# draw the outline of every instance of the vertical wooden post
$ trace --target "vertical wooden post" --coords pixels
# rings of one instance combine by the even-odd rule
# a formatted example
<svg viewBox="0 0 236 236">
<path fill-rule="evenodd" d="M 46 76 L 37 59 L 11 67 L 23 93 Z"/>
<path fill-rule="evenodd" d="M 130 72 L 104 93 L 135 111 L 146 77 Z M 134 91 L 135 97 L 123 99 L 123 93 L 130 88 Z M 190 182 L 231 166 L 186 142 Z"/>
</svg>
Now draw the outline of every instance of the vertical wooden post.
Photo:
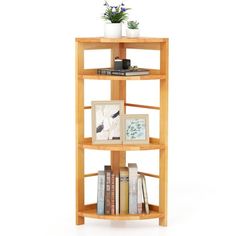
<svg viewBox="0 0 236 236">
<path fill-rule="evenodd" d="M 166 41 L 162 43 L 161 44 L 161 64 L 160 66 L 161 74 L 165 74 L 166 78 L 162 80 L 160 80 L 160 143 L 165 145 L 165 149 L 160 149 L 159 173 L 160 178 L 159 181 L 159 212 L 164 213 L 164 217 L 160 218 L 159 221 L 159 225 L 163 226 L 167 226 L 167 199 L 168 167 L 168 39 L 166 39 Z"/>
<path fill-rule="evenodd" d="M 76 116 L 76 224 L 79 225 L 84 224 L 84 217 L 78 216 L 78 212 L 84 210 L 84 149 L 78 145 L 78 144 L 83 142 L 84 138 L 84 80 L 80 78 L 79 74 L 82 74 L 84 67 L 84 53 L 83 44 L 81 43 L 76 42 L 76 77 L 75 75 L 76 81 L 76 95 L 75 99 L 76 99 L 75 103 L 76 107 L 75 106 Z"/>
<path fill-rule="evenodd" d="M 115 81 L 111 80 L 111 99 L 114 100 L 124 100 L 124 103 L 126 103 L 126 81 Z M 113 170 L 115 174 L 119 174 L 119 170 L 120 166 L 125 166 L 126 162 L 126 153 L 123 151 L 111 151 L 111 162 L 112 170 Z M 112 68 L 114 65 L 114 61 L 115 57 L 119 57 L 123 60 L 126 56 L 126 50 L 123 43 L 117 43 L 116 45 L 115 43 L 111 50 L 111 64 Z M 125 106 L 124 108 L 124 113 L 125 111 Z"/>
</svg>

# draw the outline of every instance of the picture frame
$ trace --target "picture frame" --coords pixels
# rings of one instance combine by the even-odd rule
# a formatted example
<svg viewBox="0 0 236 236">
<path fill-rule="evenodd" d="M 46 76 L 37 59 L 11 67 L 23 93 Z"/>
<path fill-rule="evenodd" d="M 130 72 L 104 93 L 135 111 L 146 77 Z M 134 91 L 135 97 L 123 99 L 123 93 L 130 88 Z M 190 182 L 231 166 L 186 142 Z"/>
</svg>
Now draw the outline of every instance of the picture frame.
<svg viewBox="0 0 236 236">
<path fill-rule="evenodd" d="M 123 115 L 123 122 L 122 120 L 123 126 L 123 143 L 126 144 L 148 144 L 149 142 L 149 118 L 148 114 L 130 114 L 128 115 Z"/>
<path fill-rule="evenodd" d="M 120 100 L 112 100 L 110 101 L 92 101 L 92 143 L 95 144 L 122 144 L 123 140 L 122 129 L 122 118 L 124 114 L 124 101 Z"/>
</svg>

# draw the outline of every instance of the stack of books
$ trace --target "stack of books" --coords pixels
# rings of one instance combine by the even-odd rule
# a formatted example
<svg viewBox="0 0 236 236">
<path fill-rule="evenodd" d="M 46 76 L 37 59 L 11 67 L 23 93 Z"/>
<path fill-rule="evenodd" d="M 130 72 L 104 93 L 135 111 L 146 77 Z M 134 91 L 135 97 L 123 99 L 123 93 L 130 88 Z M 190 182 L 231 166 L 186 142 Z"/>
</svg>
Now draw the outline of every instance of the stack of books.
<svg viewBox="0 0 236 236">
<path fill-rule="evenodd" d="M 144 175 L 139 175 L 137 171 L 137 163 L 129 163 L 127 167 L 121 167 L 119 175 L 114 174 L 110 166 L 105 166 L 104 170 L 98 171 L 97 201 L 97 214 L 102 215 L 136 214 L 140 214 L 145 213 L 149 214 L 149 209 L 146 183 Z M 143 201 L 144 203 L 144 210 L 143 207 Z"/>
<path fill-rule="evenodd" d="M 102 69 L 97 69 L 97 74 L 107 75 L 122 76 L 131 76 L 144 75 L 148 75 L 150 73 L 149 70 L 145 69 L 125 69 L 117 70 L 110 68 L 106 68 Z"/>
</svg>

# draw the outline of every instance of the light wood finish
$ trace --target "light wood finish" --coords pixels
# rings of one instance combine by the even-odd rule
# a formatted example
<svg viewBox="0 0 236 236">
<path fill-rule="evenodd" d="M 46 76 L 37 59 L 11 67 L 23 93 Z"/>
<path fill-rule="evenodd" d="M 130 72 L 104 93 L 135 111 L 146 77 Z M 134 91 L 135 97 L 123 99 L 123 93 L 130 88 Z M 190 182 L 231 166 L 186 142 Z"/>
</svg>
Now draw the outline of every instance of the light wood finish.
<svg viewBox="0 0 236 236">
<path fill-rule="evenodd" d="M 153 106 L 143 105 L 138 104 L 126 103 L 125 106 L 136 107 L 140 108 L 144 108 L 151 109 L 160 110 L 160 107 Z"/>
<path fill-rule="evenodd" d="M 140 49 L 155 50 L 160 50 L 161 44 L 159 43 L 144 43 L 146 44 L 140 43 L 125 43 L 124 46 L 125 48 L 132 49 Z"/>
<path fill-rule="evenodd" d="M 115 45 L 112 43 L 94 43 L 90 44 L 92 43 L 85 43 L 87 42 L 83 43 L 84 50 L 88 50 L 101 49 L 110 49 Z"/>
<path fill-rule="evenodd" d="M 98 219 L 121 220 L 135 220 L 159 218 L 159 224 L 163 226 L 167 226 L 167 205 L 168 149 L 168 38 L 128 38 L 124 37 L 116 39 L 97 37 L 95 38 L 76 38 L 76 224 L 84 224 L 84 217 L 89 217 Z M 158 179 L 159 179 L 159 206 L 149 204 L 151 214 L 127 215 L 96 215 L 96 204 L 84 205 L 84 178 L 87 177 L 97 176 L 97 173 L 84 174 L 84 149 L 107 150 L 111 151 L 111 165 L 115 173 L 119 173 L 119 168 L 126 165 L 126 151 L 145 150 L 160 150 L 159 167 L 159 175 L 143 172 L 138 173 Z M 126 145 L 122 144 L 102 145 L 100 144 L 94 145 L 91 138 L 84 138 L 84 109 L 91 109 L 91 106 L 84 106 L 84 79 L 111 80 L 111 100 L 123 100 L 126 105 L 123 111 L 128 106 L 160 110 L 160 139 L 152 137 L 149 138 L 149 144 L 139 145 Z M 150 74 L 142 76 L 117 76 L 97 75 L 97 69 L 84 69 L 84 50 L 99 49 L 104 49 L 107 48 L 111 49 L 111 68 L 115 57 L 126 58 L 126 48 L 132 48 L 154 50 L 160 50 L 160 69 L 154 69 L 150 68 Z M 126 102 L 126 80 L 153 80 L 160 79 L 160 107 L 129 103 Z"/>
<path fill-rule="evenodd" d="M 126 155 L 125 150 L 121 148 L 124 145 L 120 145 L 120 148 L 111 150 L 111 156 L 110 161 L 111 159 L 111 165 L 113 172 L 117 175 L 118 175 L 120 171 L 120 167 L 124 167 L 126 164 Z M 111 100 L 123 100 L 125 104 L 126 102 L 126 80 L 111 80 L 111 92 L 110 97 L 111 95 Z M 119 44 L 114 45 L 111 51 L 111 67 L 114 67 L 114 59 L 117 57 L 122 58 L 126 58 L 126 51 L 123 43 L 119 43 Z M 124 115 L 126 112 L 125 107 L 124 109 Z"/>
<path fill-rule="evenodd" d="M 151 177 L 155 178 L 159 178 L 159 175 L 149 174 L 151 173 L 142 172 L 138 171 L 138 174 L 140 174 Z"/>
<path fill-rule="evenodd" d="M 83 211 L 79 211 L 78 214 L 80 216 L 98 219 L 117 220 L 138 220 L 151 219 L 163 217 L 163 214 L 159 212 L 158 206 L 152 205 L 150 204 L 149 206 L 150 210 L 150 214 L 142 213 L 144 214 L 133 214 L 115 215 L 97 215 L 96 210 L 96 204 L 89 204 L 91 205 L 86 205 L 84 210 Z"/>
<path fill-rule="evenodd" d="M 85 138 L 84 141 L 79 144 L 79 147 L 82 148 L 86 149 L 103 150 L 117 151 L 119 152 L 132 151 L 151 150 L 165 149 L 165 145 L 159 143 L 159 141 L 155 142 L 152 138 L 148 139 L 150 140 L 150 143 L 148 144 L 92 144 L 92 139 L 90 138 Z M 123 160 L 122 164 L 125 164 Z"/>
<path fill-rule="evenodd" d="M 80 211 L 84 209 L 84 150 L 83 148 L 76 145 L 76 224 L 79 225 L 84 224 L 84 217 L 77 215 L 78 211 Z M 81 143 L 84 139 L 84 108 L 83 110 L 84 104 L 84 80 L 79 80 L 76 76 L 76 99 L 75 103 L 76 107 L 75 106 L 76 114 L 76 144 Z M 76 75 L 78 75 L 80 72 L 84 67 L 84 54 L 83 45 L 81 44 L 76 43 Z"/>
<path fill-rule="evenodd" d="M 141 105 L 139 104 L 125 103 L 125 106 L 135 107 L 142 108 L 152 109 L 156 110 L 160 110 L 160 107 L 155 106 Z M 91 109 L 91 106 L 84 106 L 84 109 Z"/>
<path fill-rule="evenodd" d="M 80 76 L 79 74 L 79 79 L 83 79 L 102 80 L 121 81 L 132 80 L 155 80 L 153 79 L 160 80 L 165 79 L 165 75 L 152 74 L 139 76 L 122 76 L 106 75 L 88 74 L 81 74 Z"/>
<path fill-rule="evenodd" d="M 95 37 L 91 38 L 83 37 L 79 37 L 81 38 L 76 38 L 76 42 L 87 43 L 160 43 L 165 42 L 169 39 L 165 38 L 149 38 L 147 37 L 131 38 L 124 37 L 120 38 L 113 38 Z"/>
<path fill-rule="evenodd" d="M 159 221 L 159 225 L 166 226 L 167 224 L 167 192 L 168 170 L 168 118 L 168 41 L 167 41 L 161 45 L 161 72 L 165 74 L 167 79 L 160 81 L 160 142 L 161 144 L 165 144 L 166 148 L 161 150 L 160 149 L 159 172 L 160 177 L 159 190 L 159 202 L 160 210 L 164 215 Z"/>
<path fill-rule="evenodd" d="M 91 173 L 89 174 L 85 174 L 84 177 L 90 177 L 97 176 L 99 174 L 97 173 Z"/>
</svg>

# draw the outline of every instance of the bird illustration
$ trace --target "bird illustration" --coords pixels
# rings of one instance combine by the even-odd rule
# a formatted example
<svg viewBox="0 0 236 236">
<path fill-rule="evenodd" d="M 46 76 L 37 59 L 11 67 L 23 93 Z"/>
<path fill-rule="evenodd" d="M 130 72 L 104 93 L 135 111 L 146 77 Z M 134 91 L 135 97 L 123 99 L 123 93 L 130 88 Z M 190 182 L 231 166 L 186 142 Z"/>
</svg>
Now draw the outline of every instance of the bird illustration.
<svg viewBox="0 0 236 236">
<path fill-rule="evenodd" d="M 96 133 L 100 133 L 104 128 L 104 127 L 103 123 L 97 127 L 96 128 Z"/>
<path fill-rule="evenodd" d="M 119 117 L 120 111 L 119 110 L 111 116 L 113 119 L 117 117 L 118 115 Z"/>
</svg>

